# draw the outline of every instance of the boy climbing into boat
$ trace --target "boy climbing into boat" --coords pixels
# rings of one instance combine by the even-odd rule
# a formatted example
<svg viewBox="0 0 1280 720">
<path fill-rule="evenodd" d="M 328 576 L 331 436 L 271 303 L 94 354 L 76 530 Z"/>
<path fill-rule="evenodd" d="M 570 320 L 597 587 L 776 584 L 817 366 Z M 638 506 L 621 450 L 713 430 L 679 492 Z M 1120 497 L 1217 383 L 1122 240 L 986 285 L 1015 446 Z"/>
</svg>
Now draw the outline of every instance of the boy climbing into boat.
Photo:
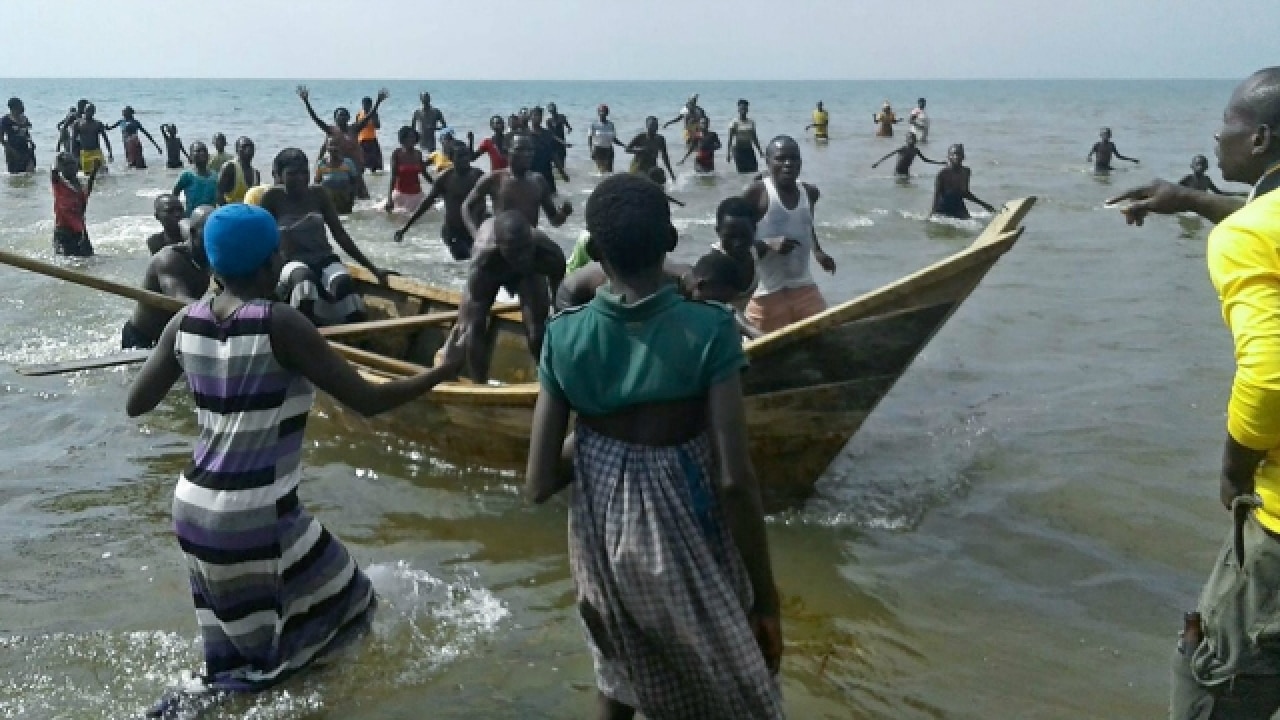
<svg viewBox="0 0 1280 720">
<path fill-rule="evenodd" d="M 535 152 L 534 141 L 528 133 L 518 132 L 513 137 L 510 145 L 509 168 L 488 173 L 472 189 L 465 202 L 464 220 L 473 237 L 479 238 L 476 218 L 484 218 L 485 200 L 491 198 L 495 217 L 511 209 L 520 212 L 534 229 L 538 226 L 540 211 L 545 212 L 552 227 L 560 227 L 572 213 L 572 205 L 566 200 L 558 209 L 555 205 L 552 188 L 543 176 L 531 170 Z"/>
<path fill-rule="evenodd" d="M 170 245 L 181 244 L 185 239 L 182 224 L 185 214 L 185 210 L 180 199 L 169 193 L 164 193 L 156 197 L 153 206 L 153 212 L 155 219 L 161 224 L 162 232 L 155 233 L 148 237 L 146 242 L 149 253 L 153 256 L 165 247 Z"/>
<path fill-rule="evenodd" d="M 897 149 L 888 153 L 872 165 L 873 170 L 886 160 L 896 155 L 897 159 L 894 172 L 895 178 L 902 179 L 909 178 L 911 165 L 917 157 L 926 163 L 937 165 L 945 165 L 944 161 L 933 161 L 924 156 L 918 146 L 916 135 L 912 132 L 907 132 L 905 144 Z"/>
<path fill-rule="evenodd" d="M 86 217 L 87 205 L 102 163 L 97 161 L 90 169 L 86 185 L 81 184 L 78 174 L 79 164 L 73 155 L 64 151 L 57 155 L 55 167 L 51 171 L 51 177 L 54 208 L 54 225 L 53 244 L 55 254 L 69 256 L 88 257 L 93 255 L 94 251 L 86 230 Z"/>
<path fill-rule="evenodd" d="M 465 349 L 467 373 L 474 382 L 487 383 L 491 350 L 488 329 L 490 312 L 501 288 L 518 297 L 529 348 L 534 358 L 540 357 L 551 300 L 564 278 L 565 257 L 558 245 L 530 224 L 524 214 L 517 210 L 508 210 L 483 222 L 476 235 L 475 254 L 471 262 L 454 332 L 457 342 Z"/>
<path fill-rule="evenodd" d="M 659 718 L 782 718 L 783 708 L 776 680 L 782 649 L 778 593 L 774 584 L 758 484 L 749 458 L 740 374 L 747 364 L 732 314 L 723 306 L 684 300 L 663 273 L 663 261 L 677 234 L 661 187 L 628 173 L 607 178 L 595 190 L 587 203 L 586 224 L 611 281 L 587 306 L 559 314 L 549 324 L 539 367 L 540 391 L 535 411 L 526 478 L 526 495 L 541 504 L 572 483 L 569 530 L 570 563 L 577 591 L 576 609 L 594 662 L 600 719 Z M 578 414 L 568 463 L 563 450 L 572 411 Z"/>
<path fill-rule="evenodd" d="M 197 208 L 190 219 L 187 239 L 162 248 L 149 259 L 142 285 L 143 289 L 162 294 L 189 303 L 197 301 L 207 292 L 210 282 L 208 259 L 204 248 L 203 229 L 208 217 L 214 210 L 213 206 L 206 205 Z M 121 349 L 148 349 L 154 347 L 173 313 L 138 302 L 131 317 L 121 329 Z"/>
<path fill-rule="evenodd" d="M 478 168 L 471 166 L 472 151 L 464 143 L 454 143 L 449 147 L 453 165 L 437 177 L 425 199 L 401 229 L 394 236 L 395 242 L 401 242 L 408 229 L 440 198 L 444 199 L 445 214 L 441 229 L 441 238 L 455 260 L 465 260 L 471 257 L 475 240 L 469 227 L 483 222 L 483 216 L 471 219 L 471 223 L 464 221 L 463 215 L 466 211 L 465 202 L 477 184 L 485 174 Z"/>
<path fill-rule="evenodd" d="M 826 310 L 826 302 L 811 274 L 810 263 L 811 257 L 827 272 L 834 274 L 837 264 L 820 246 L 814 226 L 814 208 L 821 195 L 816 186 L 798 181 L 802 163 L 799 145 L 789 136 L 781 135 L 771 141 L 766 151 L 767 173 L 748 187 L 743 196 L 754 209 L 757 224 L 755 242 L 759 283 L 746 310 L 746 315 L 755 327 L 766 334 Z"/>
<path fill-rule="evenodd" d="M 948 164 L 936 176 L 932 210 L 933 215 L 957 219 L 967 219 L 971 217 L 965 201 L 973 202 L 980 205 L 989 213 L 995 213 L 995 208 L 977 197 L 970 191 L 971 170 L 963 164 L 965 156 L 963 144 L 954 144 L 948 148 Z"/>
</svg>

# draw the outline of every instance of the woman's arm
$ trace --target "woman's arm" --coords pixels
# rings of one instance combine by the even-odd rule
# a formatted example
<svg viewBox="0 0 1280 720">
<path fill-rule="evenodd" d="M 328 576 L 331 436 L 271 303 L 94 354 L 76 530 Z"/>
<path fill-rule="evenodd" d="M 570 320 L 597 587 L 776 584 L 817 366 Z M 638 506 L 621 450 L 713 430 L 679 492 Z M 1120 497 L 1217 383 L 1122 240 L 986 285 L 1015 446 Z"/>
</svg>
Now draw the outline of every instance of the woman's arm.
<svg viewBox="0 0 1280 720">
<path fill-rule="evenodd" d="M 376 276 L 381 282 L 385 282 L 386 273 L 371 262 L 356 245 L 344 227 L 333 203 L 327 192 L 321 188 L 313 186 L 310 191 L 320 206 L 321 213 L 331 234 L 336 242 L 346 253 Z"/>
<path fill-rule="evenodd" d="M 129 389 L 126 402 L 126 412 L 129 417 L 137 417 L 154 409 L 166 396 L 183 372 L 175 353 L 176 336 L 186 312 L 184 308 L 170 319 L 155 347 L 150 353 L 137 377 Z"/>
<path fill-rule="evenodd" d="M 565 440 L 570 414 L 570 408 L 564 399 L 543 388 L 539 394 L 534 414 L 525 482 L 525 496 L 534 503 L 542 503 L 549 499 L 572 482 L 572 467 L 571 454 L 565 451 L 571 446 Z"/>
</svg>

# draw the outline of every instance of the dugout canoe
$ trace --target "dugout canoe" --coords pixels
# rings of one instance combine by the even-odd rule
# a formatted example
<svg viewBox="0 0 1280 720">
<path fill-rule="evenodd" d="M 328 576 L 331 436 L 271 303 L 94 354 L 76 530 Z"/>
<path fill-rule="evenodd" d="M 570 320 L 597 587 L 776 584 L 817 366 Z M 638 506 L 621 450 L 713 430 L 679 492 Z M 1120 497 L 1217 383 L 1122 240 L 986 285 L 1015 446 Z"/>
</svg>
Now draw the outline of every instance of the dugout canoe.
<svg viewBox="0 0 1280 720">
<path fill-rule="evenodd" d="M 772 497 L 805 495 L 894 384 L 1005 252 L 1012 248 L 1024 230 L 1020 223 L 1036 201 L 1032 196 L 1008 203 L 968 247 L 905 277 L 744 346 L 751 364 L 743 379 L 752 456 L 760 478 Z M 442 384 L 410 416 L 392 414 L 393 431 L 429 445 L 444 460 L 460 464 L 522 469 L 538 390 L 534 364 L 526 345 L 518 310 L 496 313 L 492 375 L 502 385 Z M 460 294 L 393 275 L 384 287 L 360 267 L 351 268 L 374 321 L 456 311 Z M 343 340 L 375 354 L 427 367 L 449 331 L 449 324 L 401 322 L 370 323 L 370 331 Z"/>
</svg>

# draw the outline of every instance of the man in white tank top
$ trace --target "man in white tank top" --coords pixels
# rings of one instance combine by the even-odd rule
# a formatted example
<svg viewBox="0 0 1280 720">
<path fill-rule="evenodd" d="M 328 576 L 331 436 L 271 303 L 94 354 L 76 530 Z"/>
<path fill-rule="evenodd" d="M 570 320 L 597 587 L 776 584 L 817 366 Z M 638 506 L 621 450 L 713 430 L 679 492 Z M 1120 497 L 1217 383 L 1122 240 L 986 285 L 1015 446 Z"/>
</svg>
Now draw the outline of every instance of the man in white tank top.
<svg viewBox="0 0 1280 720">
<path fill-rule="evenodd" d="M 766 151 L 767 174 L 747 188 L 743 196 L 757 211 L 756 241 L 758 286 L 746 310 L 746 319 L 766 334 L 826 310 L 826 303 L 811 274 L 810 265 L 811 257 L 828 273 L 835 273 L 836 263 L 821 248 L 814 229 L 813 210 L 820 196 L 819 190 L 813 185 L 797 182 L 802 163 L 798 144 L 790 136 L 779 136 L 770 142 Z"/>
</svg>

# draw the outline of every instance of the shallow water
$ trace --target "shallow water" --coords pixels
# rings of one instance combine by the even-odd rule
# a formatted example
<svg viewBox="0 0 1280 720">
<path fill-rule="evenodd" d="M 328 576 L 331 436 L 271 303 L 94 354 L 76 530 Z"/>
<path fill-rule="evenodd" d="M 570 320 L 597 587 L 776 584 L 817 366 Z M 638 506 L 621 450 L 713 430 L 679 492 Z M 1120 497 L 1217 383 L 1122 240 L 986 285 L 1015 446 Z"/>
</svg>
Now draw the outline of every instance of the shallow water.
<svg viewBox="0 0 1280 720">
<path fill-rule="evenodd" d="M 802 718 L 1152 717 L 1164 713 L 1167 659 L 1182 610 L 1191 605 L 1227 520 L 1217 508 L 1214 479 L 1232 359 L 1202 258 L 1207 223 L 1177 217 L 1129 230 L 1104 197 L 1153 174 L 1179 177 L 1194 153 L 1206 153 L 1230 82 L 694 83 L 430 83 L 452 126 L 480 130 L 490 113 L 555 99 L 584 137 L 590 107 L 608 101 L 623 135 L 652 111 L 669 120 L 690 90 L 699 90 L 717 128 L 727 124 L 736 97 L 749 96 L 762 136 L 801 131 L 814 101 L 824 99 L 834 121 L 829 145 L 804 144 L 804 177 L 824 191 L 817 215 L 823 245 L 839 262 L 838 274 L 819 279 L 829 300 L 844 300 L 963 248 L 982 224 L 927 221 L 932 167 L 904 186 L 869 165 L 894 146 L 872 137 L 871 113 L 887 95 L 903 111 L 917 95 L 929 96 L 934 128 L 924 154 L 940 160 L 949 141 L 965 142 L 976 195 L 996 205 L 1021 195 L 1040 195 L 1023 237 L 924 352 L 802 505 L 770 518 L 770 534 L 785 611 L 784 690 L 792 716 Z M 0 718 L 120 718 L 140 711 L 199 661 L 196 633 L 180 552 L 169 529 L 170 490 L 196 433 L 191 401 L 182 391 L 140 422 L 122 414 L 129 368 L 47 378 L 20 377 L 12 366 L 112 353 L 129 304 L 48 279 L 0 267 L 0 420 Z M 592 675 L 571 605 L 563 502 L 530 509 L 519 497 L 517 475 L 443 463 L 378 420 L 366 421 L 322 401 L 311 419 L 303 499 L 369 570 L 386 602 L 370 640 L 347 661 L 220 712 L 233 718 L 581 717 L 592 704 Z M 87 94 L 104 110 L 131 102 L 154 133 L 167 120 L 189 141 L 221 132 L 254 136 L 264 165 L 286 143 L 314 152 L 320 141 L 286 82 L 15 81 L 3 88 L 26 99 L 46 168 L 58 109 Z M 152 200 L 178 173 L 157 168 L 107 176 L 89 206 L 90 233 L 100 256 L 67 264 L 129 283 L 142 275 Z M 430 213 L 402 246 L 390 241 L 398 222 L 367 206 L 348 220 L 354 238 L 376 262 L 433 282 L 457 286 L 464 273 L 438 242 L 439 215 Z M 0 247 L 49 260 L 52 222 L 46 174 L 0 178 Z M 714 204 L 744 183 L 722 167 L 715 178 L 696 178 L 682 166 L 674 188 L 680 259 L 693 260 L 713 241 Z M 1082 163 L 1100 125 L 1111 124 L 1122 152 L 1142 158 L 1141 167 L 1094 177 Z M 581 145 L 569 151 L 571 182 L 561 190 L 580 210 L 596 179 Z M 318 109 L 356 101 L 376 83 L 312 83 Z M 384 143 L 409 115 L 418 85 L 399 83 L 384 110 Z M 551 234 L 567 248 L 581 230 L 581 212 Z M 385 176 L 370 182 L 375 197 L 385 194 Z"/>
</svg>

